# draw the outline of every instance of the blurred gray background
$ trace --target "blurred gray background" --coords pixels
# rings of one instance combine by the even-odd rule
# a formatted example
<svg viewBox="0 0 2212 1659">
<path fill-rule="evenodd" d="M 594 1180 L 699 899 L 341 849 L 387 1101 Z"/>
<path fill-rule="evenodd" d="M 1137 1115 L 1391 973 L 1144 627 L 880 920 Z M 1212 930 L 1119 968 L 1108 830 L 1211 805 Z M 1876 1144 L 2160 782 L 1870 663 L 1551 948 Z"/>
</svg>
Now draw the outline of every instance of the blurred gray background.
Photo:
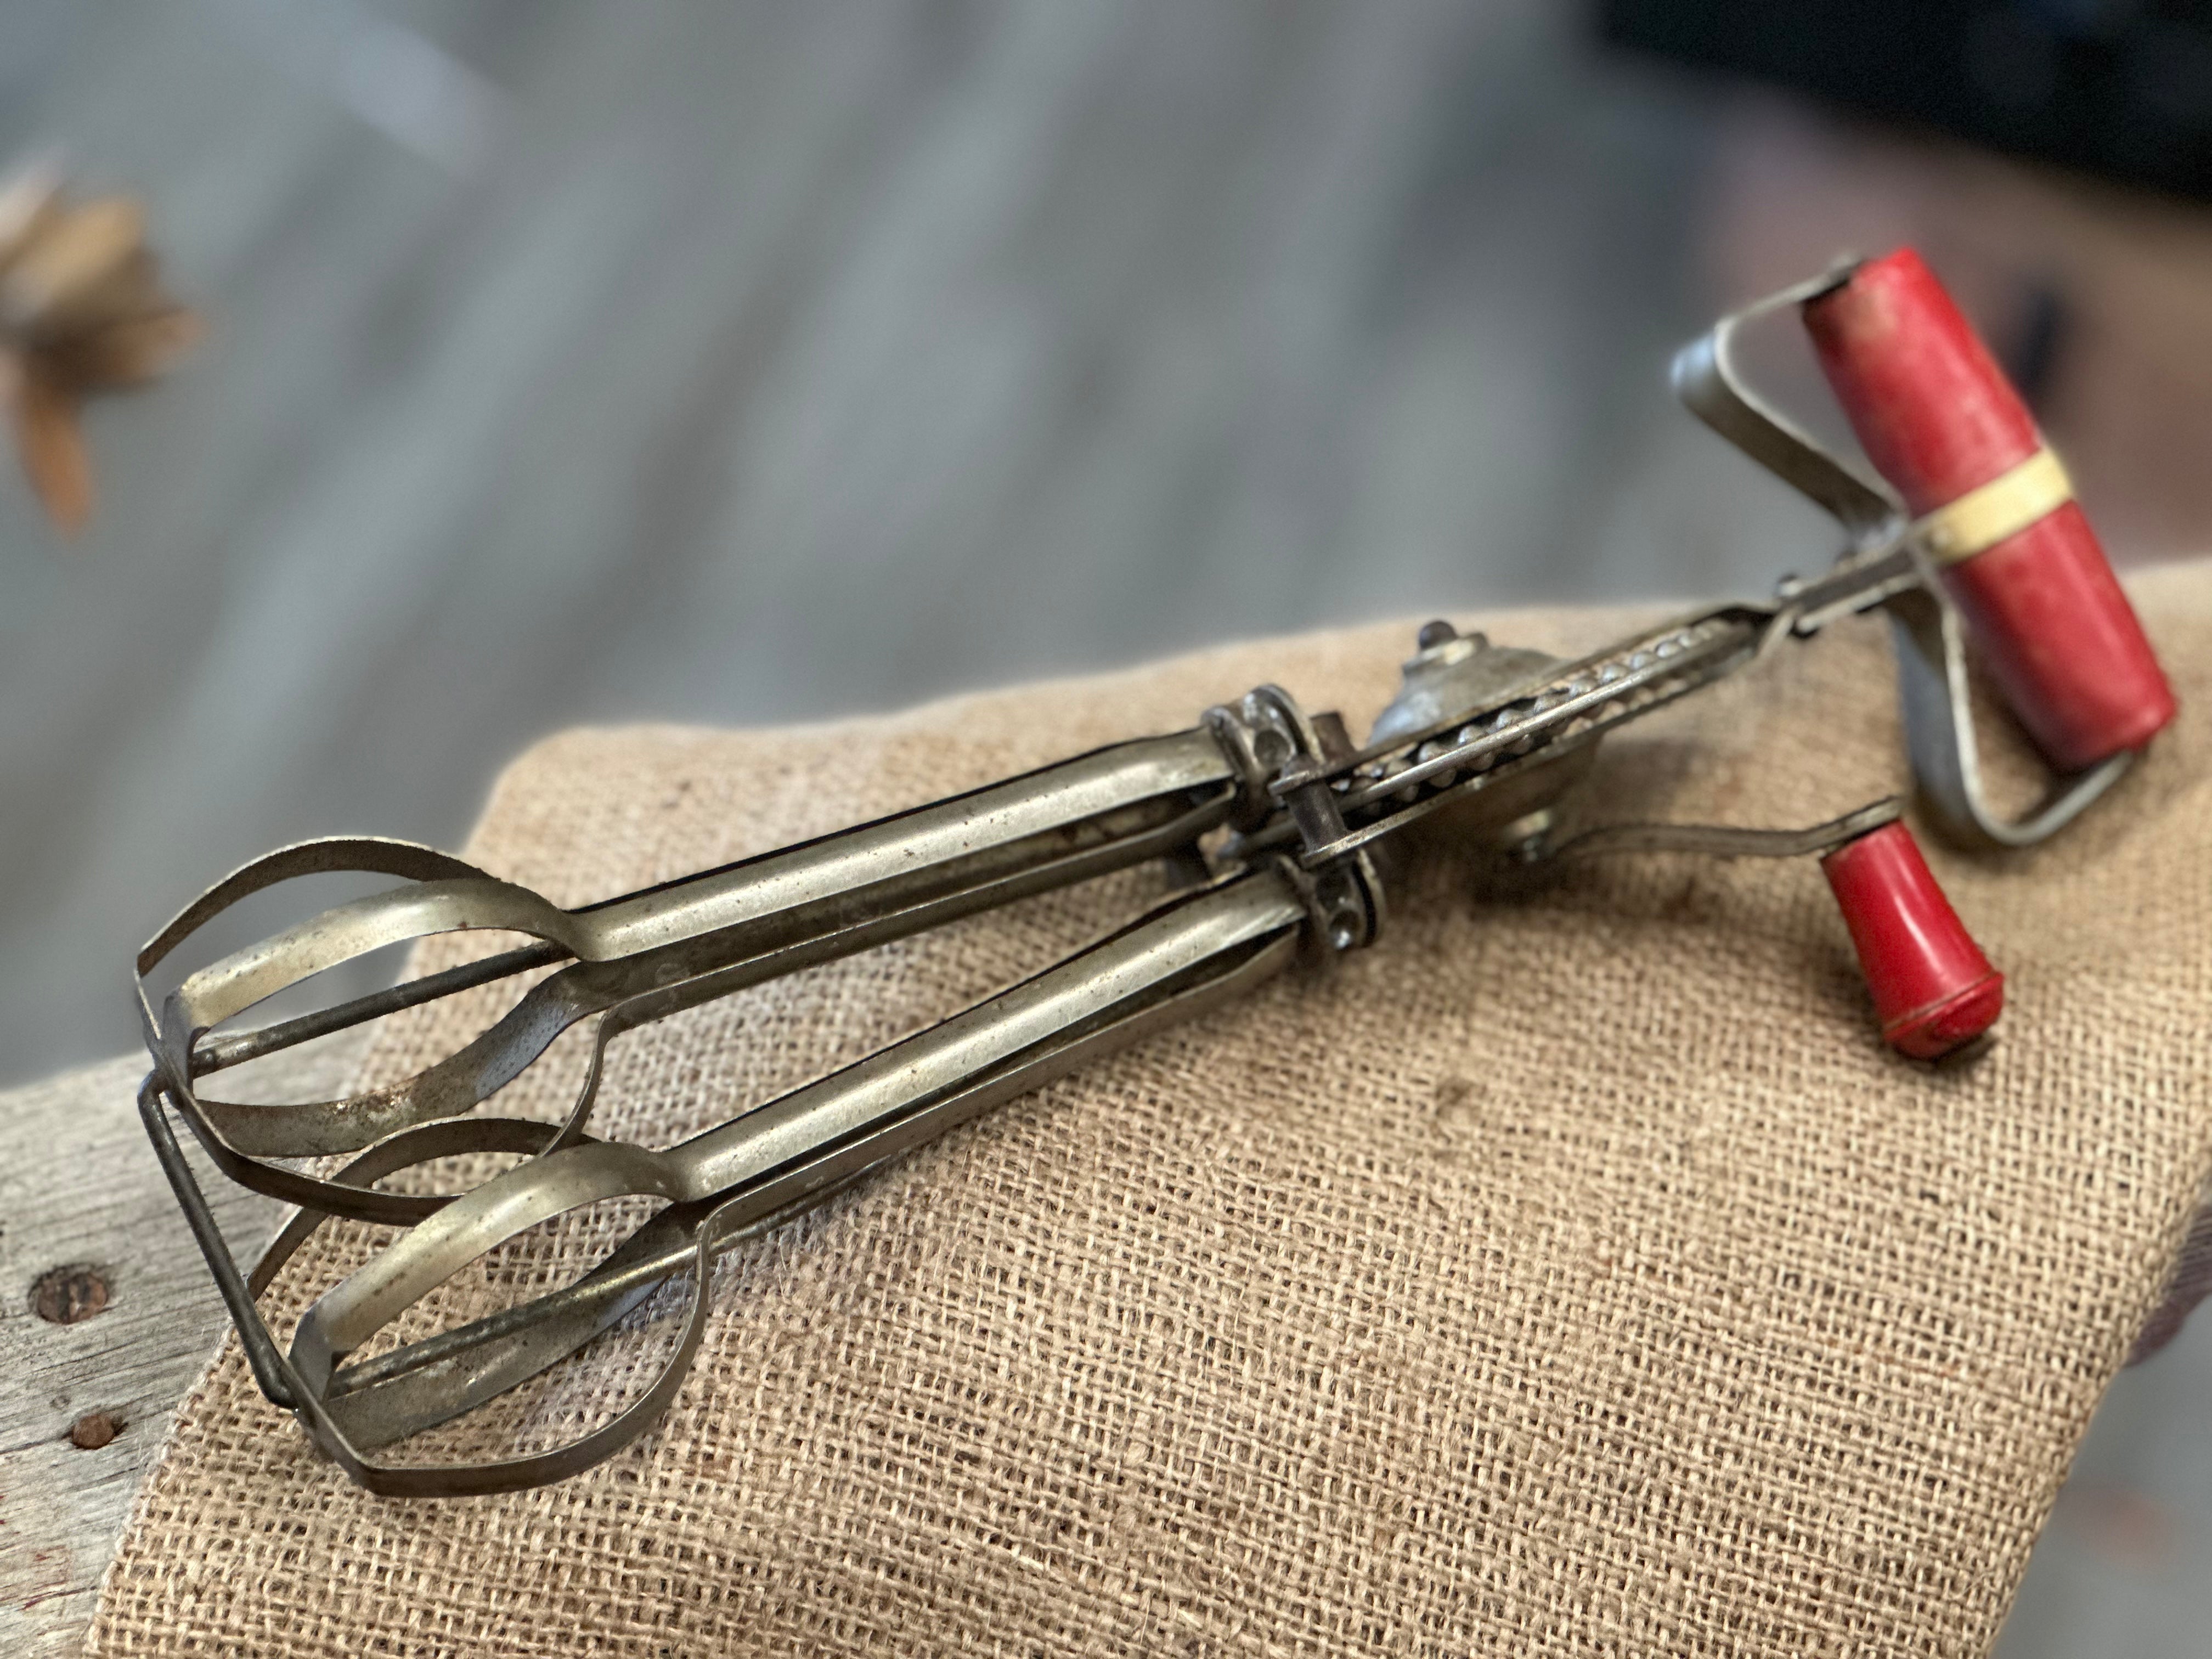
<svg viewBox="0 0 2212 1659">
<path fill-rule="evenodd" d="M 1686 250 L 1714 127 L 1710 88 L 1594 53 L 1577 12 L 1553 0 L 1261 4 L 495 0 L 374 9 L 339 0 L 9 1 L 0 51 L 0 155 L 58 146 L 83 184 L 143 196 L 173 289 L 207 313 L 210 334 L 167 383 L 90 416 L 103 501 L 82 542 L 60 544 L 11 477 L 0 488 L 0 1083 L 130 1047 L 126 968 L 136 945 L 215 876 L 281 842 L 345 830 L 457 843 L 501 762 L 541 732 L 580 720 L 781 721 L 895 706 L 953 689 L 1133 660 L 1224 638 L 1469 603 L 1764 588 L 1783 564 L 1822 556 L 1820 525 L 1671 408 L 1664 358 L 1711 309 Z"/>
<path fill-rule="evenodd" d="M 1672 408 L 1663 364 L 1715 312 L 1857 248 L 1918 240 L 1997 339 L 2063 324 L 2035 391 L 2123 562 L 2212 544 L 2212 239 L 2202 216 L 1601 51 L 1580 9 L 1553 0 L 1005 4 L 977 0 L 0 0 L 0 157 L 59 149 L 80 188 L 142 197 L 173 289 L 207 315 L 209 336 L 167 384 L 92 415 L 100 507 L 81 542 L 58 539 L 10 472 L 0 496 L 0 1084 L 127 1049 L 131 951 L 203 884 L 278 842 L 343 830 L 458 844 L 500 763 L 539 733 L 580 720 L 789 721 L 894 706 L 956 689 L 1134 660 L 1227 637 L 1476 605 L 1753 592 L 1828 553 L 1823 525 Z M 2117 1392 L 2039 1553 L 2003 1654 L 2165 1654 L 2212 1646 L 2212 1461 L 2174 1454 L 2212 1379 L 2212 1340 L 2201 1327 Z"/>
</svg>

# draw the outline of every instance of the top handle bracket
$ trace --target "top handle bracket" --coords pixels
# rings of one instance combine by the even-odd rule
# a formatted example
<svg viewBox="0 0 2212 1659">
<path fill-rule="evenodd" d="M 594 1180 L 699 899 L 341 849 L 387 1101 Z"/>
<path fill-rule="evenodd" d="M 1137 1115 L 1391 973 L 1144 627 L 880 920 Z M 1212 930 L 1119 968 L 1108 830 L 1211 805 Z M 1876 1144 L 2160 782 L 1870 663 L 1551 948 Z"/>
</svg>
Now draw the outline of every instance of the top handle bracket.
<svg viewBox="0 0 2212 1659">
<path fill-rule="evenodd" d="M 1901 501 L 1886 487 L 1864 477 L 1760 397 L 1745 380 L 1733 355 L 1736 337 L 1746 325 L 1832 291 L 1848 281 L 1861 262 L 1851 258 L 1729 314 L 1675 356 L 1669 375 L 1677 397 L 1691 412 L 1759 465 L 1828 513 L 1844 529 L 1848 545 L 1832 573 L 1811 581 L 1788 583 L 1781 594 L 1794 613 L 1790 631 L 1806 636 L 1835 618 L 1880 606 L 1892 617 L 1902 707 L 1912 769 L 1936 827 L 1952 843 L 1972 848 L 2021 848 L 2043 842 L 2074 820 L 2127 772 L 2136 753 L 2124 750 L 2083 773 L 2057 780 L 2046 799 L 2020 818 L 2008 817 L 1990 802 L 1973 726 L 1961 619 L 1937 582 L 1926 550 Z"/>
</svg>

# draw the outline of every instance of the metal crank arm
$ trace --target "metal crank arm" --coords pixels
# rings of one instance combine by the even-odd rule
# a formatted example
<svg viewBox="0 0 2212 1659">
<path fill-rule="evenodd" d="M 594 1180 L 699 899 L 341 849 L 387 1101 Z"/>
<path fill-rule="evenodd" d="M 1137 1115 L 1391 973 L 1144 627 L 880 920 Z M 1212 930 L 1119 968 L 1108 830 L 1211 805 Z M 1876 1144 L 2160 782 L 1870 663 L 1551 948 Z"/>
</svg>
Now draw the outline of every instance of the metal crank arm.
<svg viewBox="0 0 2212 1659">
<path fill-rule="evenodd" d="M 289 1227 L 246 1282 L 219 1244 L 201 1240 L 237 1314 L 260 1329 L 273 1382 L 328 1451 L 370 1489 L 396 1495 L 453 1495 L 542 1484 L 600 1460 L 643 1431 L 672 1396 L 706 1316 L 705 1267 L 714 1253 L 811 1207 L 916 1146 L 1077 1066 L 1243 994 L 1292 963 L 1312 915 L 1304 881 L 1273 862 L 1171 902 L 1070 959 L 954 1017 L 665 1152 L 605 1142 L 578 1145 L 513 1169 L 455 1200 L 319 1299 L 300 1322 L 288 1361 L 277 1358 L 252 1299 L 321 1219 Z M 623 1316 L 675 1273 L 700 1270 L 690 1328 L 666 1374 L 611 1428 L 556 1452 L 464 1467 L 398 1467 L 371 1462 L 364 1454 L 471 1410 L 570 1354 Z M 671 1202 L 599 1268 L 565 1290 L 342 1370 L 343 1358 L 489 1249 L 563 1212 L 606 1199 L 641 1194 Z"/>
<path fill-rule="evenodd" d="M 1658 853 L 1683 854 L 1726 860 L 1740 858 L 1788 859 L 1825 854 L 1899 819 L 1900 802 L 1887 796 L 1839 817 L 1798 830 L 1662 822 L 1613 823 L 1588 830 L 1545 852 L 1545 858 L 1561 862 L 1595 856 Z"/>
</svg>

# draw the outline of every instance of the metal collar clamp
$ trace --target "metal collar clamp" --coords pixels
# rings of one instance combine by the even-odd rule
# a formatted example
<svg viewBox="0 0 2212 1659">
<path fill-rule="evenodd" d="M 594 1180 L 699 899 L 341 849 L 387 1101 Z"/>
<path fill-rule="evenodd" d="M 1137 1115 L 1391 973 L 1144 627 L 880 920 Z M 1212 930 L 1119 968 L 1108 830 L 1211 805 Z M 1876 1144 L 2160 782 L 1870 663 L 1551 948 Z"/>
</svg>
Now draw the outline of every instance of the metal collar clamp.
<svg viewBox="0 0 2212 1659">
<path fill-rule="evenodd" d="M 1309 718 L 1286 690 L 1271 684 L 1257 687 L 1234 705 L 1210 708 L 1204 717 L 1245 781 L 1244 805 L 1232 821 L 1239 830 L 1253 830 L 1284 814 L 1295 829 L 1300 857 L 1271 854 L 1305 900 L 1311 920 L 1309 945 L 1320 960 L 1372 944 L 1380 934 L 1388 912 L 1382 883 L 1367 848 L 1335 851 L 1348 834 L 1337 787 L 1340 766 L 1353 751 L 1340 717 L 1330 712 Z"/>
</svg>

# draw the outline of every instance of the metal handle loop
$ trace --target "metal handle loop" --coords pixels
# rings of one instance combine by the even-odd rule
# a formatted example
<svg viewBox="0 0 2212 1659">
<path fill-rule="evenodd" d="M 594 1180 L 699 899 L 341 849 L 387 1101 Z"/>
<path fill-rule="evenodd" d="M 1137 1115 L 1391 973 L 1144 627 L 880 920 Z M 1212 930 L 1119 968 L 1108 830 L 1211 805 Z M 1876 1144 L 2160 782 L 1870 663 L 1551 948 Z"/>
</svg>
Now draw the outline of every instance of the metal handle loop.
<svg viewBox="0 0 2212 1659">
<path fill-rule="evenodd" d="M 2008 819 L 1990 805 L 1983 783 L 1967 680 L 1962 628 L 1956 612 L 1936 586 L 1929 553 L 1889 490 L 1862 477 L 1753 392 L 1741 379 L 1730 352 L 1738 329 L 1762 316 L 1831 291 L 1849 279 L 1859 262 L 1850 260 L 1731 314 L 1678 354 L 1670 370 L 1674 388 L 1685 406 L 1744 453 L 1838 520 L 1851 544 L 1832 576 L 1793 590 L 1797 606 L 1794 631 L 1808 635 L 1835 617 L 1880 605 L 1893 617 L 1903 714 L 1912 769 L 1936 830 L 1954 844 L 1972 848 L 2027 848 L 2051 837 L 2108 790 L 2133 763 L 2133 752 L 2121 752 L 2083 775 L 2058 780 L 2043 803 L 2019 819 Z"/>
<path fill-rule="evenodd" d="M 1763 467 L 1827 511 L 1845 527 L 1856 551 L 1893 539 L 1905 520 L 1904 507 L 1887 489 L 1858 475 L 1753 391 L 1743 380 L 1731 356 L 1735 336 L 1742 326 L 1777 310 L 1818 297 L 1847 282 L 1858 261 L 1841 262 L 1826 273 L 1766 297 L 1721 319 L 1707 333 L 1677 352 L 1669 370 L 1676 397 L 1700 420 Z"/>
<path fill-rule="evenodd" d="M 2139 751 L 2124 750 L 2087 772 L 2056 780 L 2050 793 L 2035 808 L 2017 819 L 2008 819 L 1989 803 L 1982 778 L 1960 622 L 1954 608 L 1932 586 L 1923 585 L 1891 594 L 1882 602 L 1893 622 L 1900 698 L 1911 762 L 1934 826 L 1952 843 L 1969 848 L 2025 848 L 2043 842 L 2072 822 L 2129 772 Z"/>
</svg>

